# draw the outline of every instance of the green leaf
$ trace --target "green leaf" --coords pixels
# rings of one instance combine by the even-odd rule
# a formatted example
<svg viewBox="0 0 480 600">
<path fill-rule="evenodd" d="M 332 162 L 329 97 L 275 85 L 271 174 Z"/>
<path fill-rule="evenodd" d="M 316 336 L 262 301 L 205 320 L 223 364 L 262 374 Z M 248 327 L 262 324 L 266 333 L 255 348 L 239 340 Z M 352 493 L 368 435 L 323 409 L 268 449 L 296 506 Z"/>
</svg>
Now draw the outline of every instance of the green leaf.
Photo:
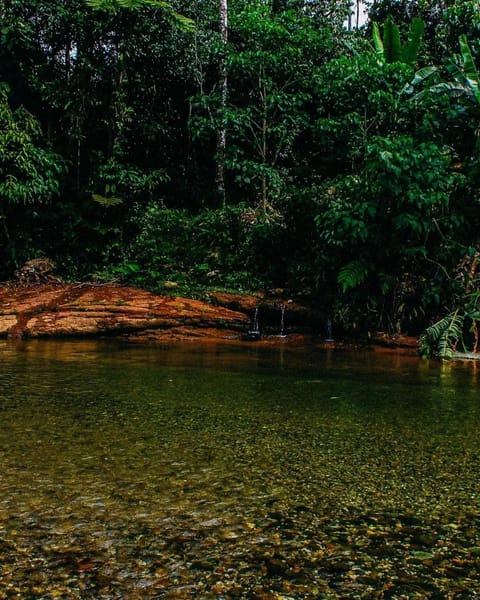
<svg viewBox="0 0 480 600">
<path fill-rule="evenodd" d="M 460 50 L 462 55 L 464 72 L 466 77 L 468 86 L 470 87 L 478 103 L 480 103 L 480 91 L 479 87 L 480 79 L 469 47 L 467 38 L 465 34 L 461 34 L 459 38 Z"/>
<path fill-rule="evenodd" d="M 459 342 L 463 342 L 463 331 L 464 319 L 463 315 L 459 314 L 459 308 L 455 312 L 448 315 L 427 328 L 420 338 L 419 342 L 420 350 L 423 356 L 429 356 L 435 352 L 440 359 L 452 359 L 454 352 L 454 346 Z"/>
<path fill-rule="evenodd" d="M 378 24 L 375 21 L 373 24 L 373 30 L 372 32 L 373 40 L 377 56 L 382 59 L 384 58 L 384 48 L 380 33 Z"/>
<path fill-rule="evenodd" d="M 414 66 L 417 60 L 419 50 L 422 40 L 425 27 L 425 23 L 421 18 L 415 17 L 411 24 L 407 40 L 401 49 L 401 61 L 409 65 Z"/>
<path fill-rule="evenodd" d="M 411 556 L 419 560 L 426 560 L 433 559 L 435 555 L 433 553 L 424 551 L 417 551 L 413 550 L 415 551 L 411 551 Z"/>
<path fill-rule="evenodd" d="M 425 23 L 421 18 L 414 18 L 411 24 L 407 40 L 402 46 L 399 28 L 389 16 L 383 27 L 383 41 L 380 35 L 378 24 L 374 22 L 372 34 L 375 51 L 378 57 L 386 63 L 400 62 L 413 67 L 416 63 L 420 46 L 422 41 Z"/>
<path fill-rule="evenodd" d="M 114 206 L 122 203 L 123 201 L 122 199 L 113 197 L 112 198 L 108 198 L 98 194 L 92 194 L 92 199 L 96 202 L 104 206 Z"/>
<path fill-rule="evenodd" d="M 416 71 L 414 77 L 410 83 L 406 84 L 401 93 L 408 95 L 414 93 L 414 88 L 425 81 L 434 74 L 438 72 L 438 68 L 435 66 L 428 66 L 423 68 Z"/>
<path fill-rule="evenodd" d="M 398 27 L 389 17 L 384 25 L 383 36 L 384 54 L 385 62 L 389 63 L 398 62 L 401 58 L 401 49 L 400 32 Z"/>
<path fill-rule="evenodd" d="M 437 72 L 438 72 L 438 68 L 435 66 L 427 66 L 415 72 L 415 75 L 410 85 L 414 86 L 424 81 L 432 75 Z"/>
<path fill-rule="evenodd" d="M 341 269 L 337 277 L 337 281 L 341 286 L 344 293 L 349 289 L 357 286 L 365 280 L 370 270 L 369 266 L 364 260 L 355 260 L 350 262 Z"/>
<path fill-rule="evenodd" d="M 195 29 L 194 22 L 185 16 L 174 11 L 170 3 L 163 0 L 85 0 L 87 5 L 96 10 L 111 11 L 115 11 L 119 9 L 125 9 L 136 10 L 146 6 L 150 6 L 162 9 L 170 16 L 172 21 L 181 29 L 188 31 L 192 31 Z"/>
<path fill-rule="evenodd" d="M 459 97 L 469 92 L 465 87 L 465 86 L 458 83 L 450 82 L 441 82 L 430 87 L 427 91 L 434 94 L 443 93 L 447 93 L 453 97 Z M 422 92 L 414 97 L 418 98 L 426 92 Z"/>
</svg>

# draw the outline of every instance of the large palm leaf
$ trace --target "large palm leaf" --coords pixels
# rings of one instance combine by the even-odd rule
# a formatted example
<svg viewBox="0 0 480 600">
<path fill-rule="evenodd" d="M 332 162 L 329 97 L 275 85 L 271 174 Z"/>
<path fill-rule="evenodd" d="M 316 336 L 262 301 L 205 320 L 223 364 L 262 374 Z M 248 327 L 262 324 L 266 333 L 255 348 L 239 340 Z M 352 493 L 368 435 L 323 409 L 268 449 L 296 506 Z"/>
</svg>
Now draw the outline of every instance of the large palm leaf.
<svg viewBox="0 0 480 600">
<path fill-rule="evenodd" d="M 384 23 L 383 34 L 384 56 L 385 62 L 389 63 L 398 62 L 401 58 L 401 47 L 400 32 L 398 27 L 390 18 Z"/>
<path fill-rule="evenodd" d="M 479 74 L 473 59 L 466 35 L 462 34 L 459 38 L 460 49 L 463 62 L 463 72 L 466 84 L 470 89 L 477 102 L 480 104 L 480 79 Z"/>
<path fill-rule="evenodd" d="M 427 93 L 447 93 L 453 97 L 467 96 L 480 106 L 480 76 L 472 56 L 468 41 L 465 35 L 461 35 L 459 39 L 461 58 L 456 54 L 449 62 L 446 67 L 452 78 L 452 81 L 445 81 L 437 83 L 425 88 L 414 96 L 416 100 L 420 99 Z M 438 71 L 436 67 L 431 66 L 419 70 L 412 81 L 406 85 L 403 91 L 408 94 L 413 93 L 414 89 L 424 82 L 433 74 Z"/>
<path fill-rule="evenodd" d="M 399 27 L 389 18 L 384 24 L 383 29 L 383 38 L 382 38 L 378 24 L 374 22 L 372 34 L 375 51 L 379 59 L 387 63 L 402 62 L 409 65 L 414 66 L 417 60 L 419 50 L 423 36 L 425 26 L 425 22 L 420 18 L 416 18 L 411 22 L 407 40 L 402 46 Z"/>
<path fill-rule="evenodd" d="M 415 17 L 411 24 L 407 40 L 403 45 L 401 49 L 401 61 L 409 65 L 413 66 L 416 64 L 418 55 L 422 40 L 425 27 L 425 23 L 421 18 Z"/>
</svg>

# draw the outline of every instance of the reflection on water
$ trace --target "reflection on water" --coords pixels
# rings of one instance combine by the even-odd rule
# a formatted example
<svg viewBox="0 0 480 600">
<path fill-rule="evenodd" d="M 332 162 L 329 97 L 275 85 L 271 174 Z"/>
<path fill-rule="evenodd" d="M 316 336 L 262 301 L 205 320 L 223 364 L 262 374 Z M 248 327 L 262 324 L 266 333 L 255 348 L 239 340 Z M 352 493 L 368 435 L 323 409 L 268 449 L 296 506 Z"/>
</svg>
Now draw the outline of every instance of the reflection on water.
<svg viewBox="0 0 480 600">
<path fill-rule="evenodd" d="M 370 353 L 295 352 L 282 349 L 177 346 L 160 348 L 134 348 L 108 343 L 0 343 L 0 598 L 9 598 L 409 598 L 471 598 L 480 593 L 479 495 L 480 417 L 477 372 L 473 366 L 443 366 L 416 359 Z"/>
</svg>

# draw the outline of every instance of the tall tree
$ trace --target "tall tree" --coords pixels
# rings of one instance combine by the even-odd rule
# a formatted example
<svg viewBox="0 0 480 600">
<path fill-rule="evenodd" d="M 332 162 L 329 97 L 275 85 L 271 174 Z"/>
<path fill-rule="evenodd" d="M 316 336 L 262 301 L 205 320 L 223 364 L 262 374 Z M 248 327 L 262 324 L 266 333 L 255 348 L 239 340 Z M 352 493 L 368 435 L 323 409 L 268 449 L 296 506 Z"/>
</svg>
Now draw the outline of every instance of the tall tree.
<svg viewBox="0 0 480 600">
<path fill-rule="evenodd" d="M 66 166 L 61 158 L 50 150 L 45 140 L 38 120 L 22 107 L 12 111 L 8 99 L 9 87 L 5 84 L 0 82 L 0 247 L 5 247 L 7 268 L 17 264 L 17 258 L 25 259 L 28 248 L 21 248 L 21 239 L 25 234 L 18 235 L 22 228 L 21 210 L 28 211 L 28 205 L 36 205 L 50 202 L 59 194 L 62 176 Z"/>
<path fill-rule="evenodd" d="M 210 94 L 197 99 L 191 124 L 197 137 L 214 128 L 217 132 L 226 123 L 229 139 L 225 155 L 226 174 L 230 181 L 233 198 L 240 198 L 258 209 L 263 217 L 274 214 L 277 201 L 285 196 L 287 183 L 296 167 L 294 157 L 300 137 L 305 130 L 309 119 L 307 104 L 315 84 L 313 77 L 316 65 L 324 60 L 332 50 L 330 29 L 316 30 L 314 19 L 304 14 L 303 9 L 274 12 L 269 2 L 255 1 L 244 5 L 232 13 L 229 26 L 230 32 L 226 59 L 228 70 L 228 102 L 224 105 L 221 93 L 213 89 Z M 198 114 L 206 106 L 210 107 L 213 121 L 208 113 Z"/>
<path fill-rule="evenodd" d="M 228 40 L 228 7 L 227 0 L 220 0 L 219 11 L 219 26 L 221 45 L 221 53 L 219 66 L 220 84 L 220 111 L 224 116 L 227 107 L 228 89 L 228 76 L 226 59 L 226 55 Z M 225 165 L 226 135 L 227 135 L 225 118 L 222 117 L 217 135 L 217 149 L 216 182 L 218 196 L 223 207 L 225 208 L 226 204 L 225 173 Z"/>
</svg>

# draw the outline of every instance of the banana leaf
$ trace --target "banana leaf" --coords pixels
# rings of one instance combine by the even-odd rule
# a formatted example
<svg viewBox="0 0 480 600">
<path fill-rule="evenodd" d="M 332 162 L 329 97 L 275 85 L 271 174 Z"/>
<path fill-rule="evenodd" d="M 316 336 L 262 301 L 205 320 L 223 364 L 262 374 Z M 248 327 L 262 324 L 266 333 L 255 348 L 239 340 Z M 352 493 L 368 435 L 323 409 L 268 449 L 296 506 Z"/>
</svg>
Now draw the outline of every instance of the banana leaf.
<svg viewBox="0 0 480 600">
<path fill-rule="evenodd" d="M 373 25 L 373 29 L 372 33 L 375 50 L 376 54 L 380 59 L 384 60 L 384 48 L 379 29 L 378 23 L 374 22 Z"/>
<path fill-rule="evenodd" d="M 393 23 L 393 22 L 390 18 L 384 23 L 383 36 L 384 56 L 385 62 L 389 63 L 398 62 L 401 58 L 401 49 L 400 32 L 398 26 Z"/>
<path fill-rule="evenodd" d="M 416 85 L 422 83 L 434 74 L 438 72 L 437 66 L 428 66 L 423 68 L 416 71 L 414 77 L 411 82 L 406 84 L 403 89 L 401 93 L 408 94 L 412 94 Z"/>
<path fill-rule="evenodd" d="M 411 24 L 407 40 L 401 49 L 401 61 L 409 65 L 415 66 L 417 59 L 419 50 L 422 40 L 425 27 L 425 23 L 421 18 L 415 17 Z"/>
<path fill-rule="evenodd" d="M 470 87 L 478 103 L 480 103 L 480 78 L 471 53 L 466 35 L 464 34 L 459 36 L 460 49 L 463 61 L 464 74 L 466 78 L 468 86 Z"/>
</svg>

